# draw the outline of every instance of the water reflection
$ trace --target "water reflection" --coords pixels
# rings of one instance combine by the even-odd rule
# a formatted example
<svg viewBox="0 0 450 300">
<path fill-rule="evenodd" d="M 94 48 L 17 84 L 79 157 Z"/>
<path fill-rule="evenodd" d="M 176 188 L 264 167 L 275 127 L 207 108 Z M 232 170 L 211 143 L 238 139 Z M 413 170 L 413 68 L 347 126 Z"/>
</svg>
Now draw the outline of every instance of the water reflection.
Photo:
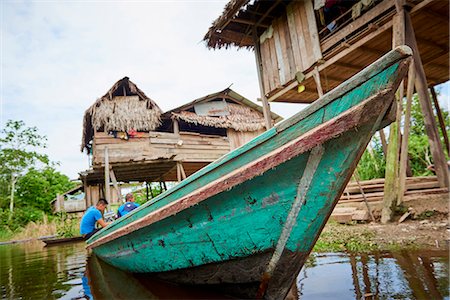
<svg viewBox="0 0 450 300">
<path fill-rule="evenodd" d="M 300 299 L 322 299 L 326 298 L 339 299 L 449 299 L 449 259 L 447 251 L 403 251 L 393 253 L 387 252 L 367 254 L 335 253 L 313 254 L 297 278 L 297 286 Z"/>
<path fill-rule="evenodd" d="M 89 257 L 83 242 L 45 248 L 41 242 L 24 244 L 0 246 L 0 283 L 2 299 L 169 299 L 200 299 L 225 298 L 225 296 L 214 291 L 191 287 L 182 287 L 145 276 L 134 276 L 120 271 L 102 262 L 93 255 Z M 290 292 L 290 298 L 311 299 L 449 299 L 449 260 L 447 251 L 403 251 L 394 253 L 389 252 L 365 254 L 343 253 L 334 253 L 312 254 L 297 278 L 297 284 Z"/>
<path fill-rule="evenodd" d="M 1 299 L 16 299 L 18 298 L 29 299 L 75 298 L 82 294 L 81 279 L 85 269 L 86 256 L 83 242 L 81 243 L 46 248 L 42 242 L 35 242 L 13 245 L 4 245 L 0 246 L 0 273 Z"/>
</svg>

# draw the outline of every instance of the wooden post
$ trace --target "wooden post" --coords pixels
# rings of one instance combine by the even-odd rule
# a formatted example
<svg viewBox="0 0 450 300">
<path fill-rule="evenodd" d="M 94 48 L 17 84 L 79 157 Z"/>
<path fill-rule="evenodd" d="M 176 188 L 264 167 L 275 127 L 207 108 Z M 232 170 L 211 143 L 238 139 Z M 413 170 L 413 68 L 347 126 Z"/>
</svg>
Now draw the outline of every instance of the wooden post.
<svg viewBox="0 0 450 300">
<path fill-rule="evenodd" d="M 255 57 L 256 61 L 258 78 L 261 96 L 261 100 L 263 105 L 263 111 L 265 122 L 266 130 L 272 128 L 272 120 L 271 116 L 270 107 L 266 95 L 265 97 L 265 92 L 263 80 L 263 75 L 261 54 L 259 41 L 257 36 L 256 27 L 253 27 L 253 39 L 255 47 Z"/>
<path fill-rule="evenodd" d="M 181 171 L 179 163 L 177 161 L 176 165 L 177 177 L 177 181 L 180 182 L 182 181 Z"/>
<path fill-rule="evenodd" d="M 396 121 L 390 125 L 390 129 L 389 142 L 387 150 L 385 178 L 383 206 L 381 217 L 381 222 L 384 224 L 390 221 L 393 215 L 397 202 L 399 179 L 399 155 L 400 129 L 402 109 L 403 89 L 403 81 L 402 81 L 397 91 L 396 98 L 397 111 L 396 116 Z M 405 14 L 402 6 L 398 6 L 397 13 L 393 18 L 393 48 L 394 48 L 405 43 Z"/>
<path fill-rule="evenodd" d="M 384 131 L 384 129 L 380 129 L 382 130 L 379 130 L 379 132 L 382 148 L 385 157 L 386 159 L 387 153 L 387 146 L 386 137 Z"/>
<path fill-rule="evenodd" d="M 435 170 L 441 188 L 448 187 L 449 185 L 449 179 L 447 165 L 438 132 L 431 105 L 431 100 L 428 91 L 426 77 L 417 44 L 409 13 L 405 13 L 406 27 L 406 37 L 408 44 L 413 49 L 413 55 L 416 71 L 415 85 L 419 98 L 421 108 L 424 118 L 425 127 L 429 140 L 430 147 L 434 162 Z"/>
<path fill-rule="evenodd" d="M 399 184 L 397 202 L 397 206 L 403 202 L 404 194 L 406 187 L 407 164 L 408 160 L 408 143 L 410 128 L 410 124 L 411 110 L 412 100 L 414 89 L 415 73 L 415 69 L 414 62 L 411 62 L 409 69 L 408 78 L 407 91 L 406 102 L 406 106 L 404 118 L 404 124 L 403 135 L 401 145 L 400 157 L 399 178 Z"/>
<path fill-rule="evenodd" d="M 173 119 L 173 128 L 174 134 L 180 135 L 179 134 L 179 124 L 177 119 L 173 118 L 172 121 Z"/>
<path fill-rule="evenodd" d="M 370 207 L 366 196 L 362 187 L 359 180 L 359 175 L 357 169 L 355 169 L 353 176 L 357 184 L 361 194 L 363 197 L 368 213 L 373 223 L 374 221 L 375 223 L 375 218 L 373 215 Z"/>
<path fill-rule="evenodd" d="M 181 176 L 182 180 L 186 179 L 186 174 L 184 168 L 182 164 L 182 162 L 178 162 L 180 168 Z"/>
<path fill-rule="evenodd" d="M 318 93 L 319 98 L 323 96 L 323 91 L 320 78 L 320 74 L 316 65 L 314 68 L 313 75 Z"/>
<path fill-rule="evenodd" d="M 146 199 L 148 202 L 149 198 L 149 186 L 147 181 L 145 182 L 146 188 Z"/>
<path fill-rule="evenodd" d="M 114 172 L 112 168 L 110 168 L 110 175 L 112 182 L 117 194 L 118 198 L 118 202 L 120 203 L 122 196 L 120 190 L 120 188 L 116 179 L 115 173 Z"/>
<path fill-rule="evenodd" d="M 437 97 L 437 95 L 433 86 L 431 86 L 430 89 L 432 97 L 432 98 L 438 119 L 441 130 L 444 140 L 446 148 L 447 154 L 449 154 L 450 156 L 450 145 L 448 135 L 446 129 L 445 122 L 443 116 Z"/>
<path fill-rule="evenodd" d="M 110 181 L 109 162 L 108 147 L 105 147 L 104 153 L 105 157 L 104 159 L 105 161 L 104 171 L 105 181 L 105 198 L 108 203 L 110 202 Z"/>
</svg>

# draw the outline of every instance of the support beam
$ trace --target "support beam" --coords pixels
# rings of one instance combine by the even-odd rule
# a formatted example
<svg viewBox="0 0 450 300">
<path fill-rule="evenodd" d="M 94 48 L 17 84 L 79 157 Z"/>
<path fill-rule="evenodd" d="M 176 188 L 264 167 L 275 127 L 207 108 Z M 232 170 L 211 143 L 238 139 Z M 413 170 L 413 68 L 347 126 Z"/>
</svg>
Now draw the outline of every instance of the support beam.
<svg viewBox="0 0 450 300">
<path fill-rule="evenodd" d="M 381 129 L 379 132 L 381 144 L 382 146 L 383 153 L 386 159 L 387 153 L 387 144 L 386 137 L 384 131 L 384 129 Z"/>
<path fill-rule="evenodd" d="M 399 184 L 397 202 L 398 205 L 402 203 L 406 189 L 407 164 L 408 160 L 408 142 L 410 130 L 410 122 L 411 112 L 412 100 L 414 89 L 415 73 L 415 69 L 414 62 L 411 62 L 408 75 L 408 79 L 406 101 L 406 105 L 404 119 L 404 127 L 402 140 L 400 154 L 399 180 Z"/>
<path fill-rule="evenodd" d="M 415 85 L 419 98 L 420 104 L 424 118 L 425 127 L 429 140 L 430 147 L 433 158 L 436 174 L 441 188 L 448 187 L 449 185 L 449 181 L 447 165 L 436 124 L 431 104 L 431 100 L 428 91 L 426 77 L 416 40 L 414 30 L 412 26 L 412 22 L 408 13 L 406 13 L 406 33 L 408 45 L 412 48 L 414 61 L 416 72 Z"/>
<path fill-rule="evenodd" d="M 315 82 L 317 90 L 319 97 L 319 98 L 323 96 L 323 91 L 321 83 L 320 76 L 317 65 L 314 69 L 313 74 L 313 75 Z"/>
<path fill-rule="evenodd" d="M 118 198 L 118 202 L 120 203 L 122 196 L 120 192 L 120 188 L 116 179 L 115 173 L 114 172 L 112 168 L 110 168 L 110 177 L 117 194 Z"/>
<path fill-rule="evenodd" d="M 105 147 L 104 154 L 104 168 L 105 186 L 105 198 L 108 203 L 109 203 L 111 199 L 110 188 L 110 174 L 109 169 L 110 171 L 109 160 L 108 147 Z"/>
<path fill-rule="evenodd" d="M 179 123 L 177 119 L 175 118 L 171 119 L 173 120 L 173 130 L 174 134 L 180 135 L 179 134 Z"/>
<path fill-rule="evenodd" d="M 438 119 L 441 130 L 444 140 L 447 153 L 448 154 L 450 155 L 450 147 L 449 140 L 444 119 L 437 97 L 437 95 L 433 86 L 430 89 L 432 97 L 432 98 Z"/>
<path fill-rule="evenodd" d="M 273 127 L 272 121 L 269 103 L 267 98 L 264 92 L 263 74 L 262 61 L 259 40 L 257 34 L 256 27 L 253 27 L 253 39 L 255 47 L 255 58 L 257 67 L 257 71 L 259 84 L 261 96 L 261 100 L 263 105 L 263 111 L 266 129 L 267 130 L 268 130 Z"/>
<path fill-rule="evenodd" d="M 401 132 L 400 129 L 402 109 L 403 89 L 403 80 L 399 87 L 395 98 L 397 107 L 396 120 L 390 126 L 389 142 L 387 150 L 384 192 L 383 205 L 381 217 L 381 223 L 385 224 L 391 221 L 397 204 L 399 180 L 399 145 Z M 405 43 L 405 14 L 402 5 L 398 5 L 399 1 L 396 2 L 397 13 L 393 18 L 392 47 L 394 48 Z"/>
</svg>

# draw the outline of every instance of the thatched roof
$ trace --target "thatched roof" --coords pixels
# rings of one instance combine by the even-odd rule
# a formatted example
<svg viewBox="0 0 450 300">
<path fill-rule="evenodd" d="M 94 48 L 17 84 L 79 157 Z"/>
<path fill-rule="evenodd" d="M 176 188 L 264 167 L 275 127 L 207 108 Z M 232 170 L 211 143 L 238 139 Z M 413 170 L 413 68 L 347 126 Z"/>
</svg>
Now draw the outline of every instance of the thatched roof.
<svg viewBox="0 0 450 300">
<path fill-rule="evenodd" d="M 291 1 L 283 0 L 272 1 L 252 0 L 231 0 L 225 7 L 221 16 L 214 21 L 205 36 L 204 40 L 209 48 L 218 48 L 234 46 L 241 47 L 252 48 L 254 44 L 253 39 L 253 28 L 256 28 L 258 37 L 271 25 L 273 20 L 285 12 L 286 7 Z"/>
<path fill-rule="evenodd" d="M 189 123 L 218 128 L 231 128 L 237 131 L 256 131 L 265 128 L 265 124 L 262 107 L 259 106 L 230 89 L 228 88 L 224 90 L 195 100 L 182 106 L 164 113 L 163 118 L 174 118 Z M 196 104 L 218 99 L 226 99 L 229 112 L 229 114 L 222 116 L 198 116 L 192 109 Z M 270 114 L 275 123 L 283 119 L 278 115 L 274 113 Z"/>
<path fill-rule="evenodd" d="M 106 131 L 114 130 L 121 131 L 127 131 L 131 129 L 142 131 L 152 131 L 160 125 L 160 119 L 162 112 L 156 103 L 145 95 L 128 77 L 124 78 L 115 83 L 108 92 L 85 111 L 83 126 L 82 146 L 81 151 L 85 148 L 89 150 L 89 143 L 93 138 L 94 130 L 102 129 Z"/>
</svg>

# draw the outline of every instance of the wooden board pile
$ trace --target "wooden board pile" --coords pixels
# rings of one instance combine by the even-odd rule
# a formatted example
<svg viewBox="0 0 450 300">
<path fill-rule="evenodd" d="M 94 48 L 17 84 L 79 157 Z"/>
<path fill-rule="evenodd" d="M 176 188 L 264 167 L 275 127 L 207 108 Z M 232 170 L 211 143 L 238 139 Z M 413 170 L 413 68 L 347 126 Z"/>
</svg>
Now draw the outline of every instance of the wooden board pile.
<svg viewBox="0 0 450 300">
<path fill-rule="evenodd" d="M 365 221 L 370 220 L 368 212 L 364 202 L 364 198 L 356 181 L 350 181 L 342 195 L 337 205 L 332 214 L 331 219 L 341 223 L 344 223 L 352 221 Z M 424 176 L 422 177 L 407 177 L 406 182 L 405 201 L 415 196 L 420 196 L 434 194 L 448 193 L 448 188 L 440 188 L 436 176 Z M 359 182 L 366 198 L 372 211 L 379 203 L 382 202 L 384 195 L 384 178 L 376 179 Z"/>
</svg>

